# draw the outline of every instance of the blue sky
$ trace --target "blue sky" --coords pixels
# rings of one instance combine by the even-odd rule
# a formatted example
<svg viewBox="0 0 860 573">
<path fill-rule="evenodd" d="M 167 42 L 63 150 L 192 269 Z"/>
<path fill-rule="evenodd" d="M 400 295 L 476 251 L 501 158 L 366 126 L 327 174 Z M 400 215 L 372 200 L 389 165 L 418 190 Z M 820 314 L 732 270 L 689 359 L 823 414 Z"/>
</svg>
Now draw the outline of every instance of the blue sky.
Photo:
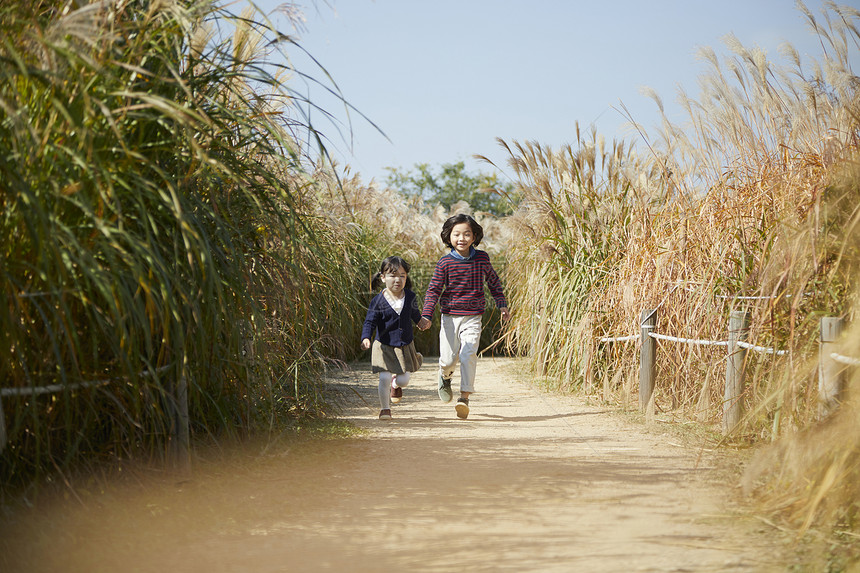
<svg viewBox="0 0 860 573">
<path fill-rule="evenodd" d="M 670 118 L 684 120 L 674 103 L 678 84 L 694 97 L 698 93 L 697 78 L 707 67 L 695 55 L 700 46 L 711 46 L 721 55 L 730 55 L 721 38 L 732 32 L 744 45 L 764 48 L 772 60 L 783 61 L 777 47 L 788 40 L 804 57 L 818 57 L 820 48 L 805 19 L 792 0 L 649 0 L 564 1 L 560 0 L 323 0 L 298 3 L 307 18 L 299 41 L 330 73 L 347 100 L 379 126 L 390 141 L 353 112 L 351 143 L 348 125 L 342 128 L 343 136 L 319 114 L 315 124 L 330 138 L 330 149 L 342 166 L 347 164 L 365 180 L 384 181 L 386 166 L 410 169 L 417 163 L 441 164 L 464 160 L 470 171 L 493 171 L 492 167 L 471 159 L 475 153 L 490 157 L 506 174 L 505 155 L 495 139 L 533 141 L 556 147 L 573 141 L 576 120 L 584 128 L 593 125 L 608 138 L 636 139 L 619 110 L 622 101 L 637 121 L 651 128 L 657 123 L 657 106 L 640 91 L 646 85 L 661 95 Z M 342 105 L 328 99 L 320 87 L 295 85 L 343 122 L 348 121 Z M 282 3 L 278 0 L 258 0 L 257 5 L 267 11 Z M 318 76 L 298 54 L 293 59 L 302 70 Z M 823 2 L 810 0 L 805 4 L 818 16 Z M 286 28 L 286 20 L 276 16 L 274 21 Z"/>
</svg>

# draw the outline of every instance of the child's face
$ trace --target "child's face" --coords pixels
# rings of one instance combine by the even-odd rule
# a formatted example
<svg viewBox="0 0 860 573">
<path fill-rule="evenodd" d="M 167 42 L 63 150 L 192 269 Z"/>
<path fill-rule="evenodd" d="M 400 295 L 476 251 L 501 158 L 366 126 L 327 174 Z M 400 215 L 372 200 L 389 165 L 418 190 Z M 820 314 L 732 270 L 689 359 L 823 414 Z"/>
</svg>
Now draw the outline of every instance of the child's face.
<svg viewBox="0 0 860 573">
<path fill-rule="evenodd" d="M 470 248 L 474 242 L 474 234 L 470 224 L 468 222 L 465 222 L 454 225 L 451 232 L 450 239 L 452 245 L 459 255 L 466 257 L 470 254 Z"/>
<path fill-rule="evenodd" d="M 390 293 L 399 298 L 404 290 L 406 284 L 407 274 L 405 270 L 401 267 L 387 270 L 382 276 L 386 288 Z"/>
</svg>

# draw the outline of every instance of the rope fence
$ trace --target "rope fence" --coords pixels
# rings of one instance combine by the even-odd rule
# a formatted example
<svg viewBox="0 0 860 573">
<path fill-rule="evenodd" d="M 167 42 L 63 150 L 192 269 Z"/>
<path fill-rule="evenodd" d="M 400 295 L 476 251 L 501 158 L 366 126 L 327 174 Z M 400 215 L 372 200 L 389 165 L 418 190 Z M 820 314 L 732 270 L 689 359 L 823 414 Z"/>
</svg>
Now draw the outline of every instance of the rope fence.
<svg viewBox="0 0 860 573">
<path fill-rule="evenodd" d="M 122 378 L 111 379 L 96 381 L 87 381 L 63 385 L 64 384 L 57 384 L 45 386 L 33 387 L 5 388 L 0 388 L 0 397 L 14 396 L 38 395 L 50 393 L 57 393 L 65 391 L 70 391 L 85 388 L 97 387 L 128 380 L 125 376 Z M 168 365 L 159 368 L 151 372 L 147 370 L 141 371 L 140 376 L 147 377 L 163 373 L 174 366 Z"/>
<path fill-rule="evenodd" d="M 834 352 L 830 353 L 830 357 L 835 361 L 841 364 L 852 366 L 860 366 L 860 359 L 846 356 Z"/>
<path fill-rule="evenodd" d="M 637 340 L 641 338 L 641 335 L 636 334 L 632 335 L 610 338 L 605 337 L 598 340 L 601 342 L 625 342 Z"/>
<path fill-rule="evenodd" d="M 729 342 L 727 341 L 697 339 L 673 336 L 651 332 L 647 335 L 656 339 L 696 345 L 713 346 L 728 346 Z M 781 355 L 787 354 L 788 350 L 778 350 L 768 347 L 759 346 L 740 341 L 737 346 L 762 353 Z M 601 337 L 598 342 L 625 342 L 634 341 L 640 339 L 641 335 L 635 334 L 631 335 L 618 337 Z"/>
<path fill-rule="evenodd" d="M 788 350 L 777 350 L 773 348 L 759 346 L 741 341 L 736 344 L 742 348 L 755 351 L 761 353 L 779 355 L 784 355 L 788 354 Z"/>
<path fill-rule="evenodd" d="M 566 331 L 571 331 L 572 329 L 571 327 L 564 325 L 557 324 L 556 322 L 549 318 L 545 318 L 537 314 L 533 316 L 538 320 L 545 320 L 547 324 L 549 324 Z"/>
<path fill-rule="evenodd" d="M 184 374 L 172 388 L 171 396 L 173 404 L 171 436 L 172 455 L 177 466 L 184 471 L 187 469 L 190 437 L 187 396 L 187 384 Z M 73 391 L 88 388 L 95 388 L 129 380 L 128 376 L 110 379 L 94 381 L 85 381 L 68 384 L 55 384 L 43 386 L 0 388 L 0 451 L 4 450 L 8 440 L 5 417 L 2 402 L 3 397 L 35 396 L 39 395 Z M 140 377 L 153 377 L 164 373 L 174 368 L 176 364 L 169 364 L 151 371 L 146 369 L 140 373 Z"/>
<path fill-rule="evenodd" d="M 87 388 L 107 385 L 114 382 L 110 380 L 103 381 L 83 382 L 64 385 L 58 384 L 39 387 L 5 388 L 0 389 L 0 397 L 17 396 L 38 395 L 52 393 L 58 393 L 64 391 L 70 391 L 82 388 Z"/>
<path fill-rule="evenodd" d="M 790 294 L 782 294 L 780 295 L 747 296 L 737 295 L 715 295 L 716 298 L 727 300 L 774 300 L 780 298 L 791 298 L 796 295 Z M 809 292 L 801 293 L 801 297 L 811 296 L 815 293 Z"/>
<path fill-rule="evenodd" d="M 750 351 L 777 356 L 789 355 L 789 351 L 753 344 L 746 341 L 749 325 L 749 313 L 745 311 L 732 311 L 729 318 L 728 330 L 729 340 L 712 340 L 673 336 L 655 332 L 658 309 L 646 309 L 641 312 L 640 334 L 614 337 L 606 335 L 597 339 L 600 343 L 641 341 L 639 382 L 640 396 L 640 410 L 645 411 L 652 400 L 656 374 L 656 346 L 651 339 L 687 344 L 727 348 L 727 359 L 726 380 L 723 405 L 723 430 L 730 433 L 742 420 L 742 401 L 745 385 L 746 352 Z M 860 359 L 840 354 L 834 350 L 842 331 L 842 318 L 825 317 L 820 320 L 819 376 L 819 411 L 822 418 L 839 405 L 844 389 L 845 366 L 860 367 Z M 770 297 L 732 297 L 737 298 L 774 298 Z"/>
<path fill-rule="evenodd" d="M 748 296 L 726 295 L 714 295 L 718 298 L 726 300 L 769 300 L 776 299 L 776 296 Z M 788 297 L 792 295 L 790 295 L 783 295 Z"/>
<path fill-rule="evenodd" d="M 717 346 L 727 346 L 729 342 L 725 341 L 704 340 L 670 336 L 651 332 L 647 335 L 656 339 L 696 345 Z"/>
</svg>

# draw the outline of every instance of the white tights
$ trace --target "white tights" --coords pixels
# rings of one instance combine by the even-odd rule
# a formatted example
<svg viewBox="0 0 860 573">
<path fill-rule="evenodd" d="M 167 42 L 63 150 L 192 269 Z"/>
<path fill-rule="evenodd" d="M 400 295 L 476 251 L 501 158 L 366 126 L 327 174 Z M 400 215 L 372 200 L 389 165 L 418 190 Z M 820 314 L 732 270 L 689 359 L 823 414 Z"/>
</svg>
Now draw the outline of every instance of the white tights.
<svg viewBox="0 0 860 573">
<path fill-rule="evenodd" d="M 396 375 L 386 371 L 384 372 L 379 372 L 379 381 L 378 390 L 381 407 L 382 410 L 390 409 L 390 390 L 392 386 L 397 387 L 406 387 L 409 382 L 411 374 L 408 372 Z"/>
</svg>

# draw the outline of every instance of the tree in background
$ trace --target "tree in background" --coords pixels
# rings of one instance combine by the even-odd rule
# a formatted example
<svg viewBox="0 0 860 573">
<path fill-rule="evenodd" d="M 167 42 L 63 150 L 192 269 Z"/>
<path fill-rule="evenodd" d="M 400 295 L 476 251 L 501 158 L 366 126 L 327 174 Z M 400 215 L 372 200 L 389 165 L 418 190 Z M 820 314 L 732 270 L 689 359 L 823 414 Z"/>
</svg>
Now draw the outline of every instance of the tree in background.
<svg viewBox="0 0 860 573">
<path fill-rule="evenodd" d="M 466 171 L 464 161 L 454 163 L 444 163 L 436 173 L 427 163 L 416 164 L 414 170 L 404 170 L 388 167 L 389 174 L 386 179 L 386 183 L 389 187 L 399 190 L 405 197 L 421 198 L 429 205 L 441 204 L 447 209 L 459 201 L 467 201 L 474 211 L 485 211 L 497 216 L 503 216 L 511 214 L 517 202 L 513 184 L 509 182 L 502 183 L 496 174 L 477 173 L 473 174 Z"/>
</svg>

